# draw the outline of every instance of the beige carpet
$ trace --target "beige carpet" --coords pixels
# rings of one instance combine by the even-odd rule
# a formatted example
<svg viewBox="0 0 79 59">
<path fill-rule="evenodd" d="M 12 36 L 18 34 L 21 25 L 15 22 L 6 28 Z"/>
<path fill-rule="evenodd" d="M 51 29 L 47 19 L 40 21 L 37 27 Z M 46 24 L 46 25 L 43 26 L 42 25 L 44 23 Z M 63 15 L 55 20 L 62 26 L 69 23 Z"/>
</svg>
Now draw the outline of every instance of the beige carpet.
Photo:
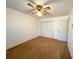
<svg viewBox="0 0 79 59">
<path fill-rule="evenodd" d="M 40 36 L 38 37 L 33 39 L 29 41 L 19 45 L 13 48 L 7 50 L 7 59 L 71 59 L 69 51 L 67 45 L 66 46 L 67 43 L 62 41 L 56 40 L 49 38 Z"/>
</svg>

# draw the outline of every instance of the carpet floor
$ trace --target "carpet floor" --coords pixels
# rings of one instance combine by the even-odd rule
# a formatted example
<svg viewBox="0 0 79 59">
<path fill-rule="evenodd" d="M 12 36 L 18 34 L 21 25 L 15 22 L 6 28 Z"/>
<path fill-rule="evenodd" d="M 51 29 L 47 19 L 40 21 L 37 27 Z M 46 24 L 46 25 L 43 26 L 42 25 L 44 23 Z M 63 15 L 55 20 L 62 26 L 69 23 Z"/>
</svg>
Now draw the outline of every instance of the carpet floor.
<svg viewBox="0 0 79 59">
<path fill-rule="evenodd" d="M 71 57 L 67 46 L 67 42 L 61 41 L 54 39 L 40 36 L 38 37 L 23 43 L 17 46 L 7 50 L 6 58 L 9 59 L 71 59 Z"/>
</svg>

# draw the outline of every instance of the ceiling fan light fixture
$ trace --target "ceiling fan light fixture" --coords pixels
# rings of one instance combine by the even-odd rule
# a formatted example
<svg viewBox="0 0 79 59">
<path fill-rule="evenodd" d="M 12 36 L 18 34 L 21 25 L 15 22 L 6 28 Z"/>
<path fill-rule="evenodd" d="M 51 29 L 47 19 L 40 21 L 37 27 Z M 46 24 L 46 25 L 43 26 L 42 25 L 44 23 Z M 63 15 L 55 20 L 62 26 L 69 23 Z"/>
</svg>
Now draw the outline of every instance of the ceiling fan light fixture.
<svg viewBox="0 0 79 59">
<path fill-rule="evenodd" d="M 45 6 L 37 4 L 27 3 L 27 5 L 33 8 L 32 14 L 35 14 L 40 17 L 46 15 L 48 15 L 51 9 L 51 7 L 47 6 Z"/>
<path fill-rule="evenodd" d="M 40 18 L 42 15 L 42 13 L 41 12 L 37 12 L 37 14 Z"/>
</svg>

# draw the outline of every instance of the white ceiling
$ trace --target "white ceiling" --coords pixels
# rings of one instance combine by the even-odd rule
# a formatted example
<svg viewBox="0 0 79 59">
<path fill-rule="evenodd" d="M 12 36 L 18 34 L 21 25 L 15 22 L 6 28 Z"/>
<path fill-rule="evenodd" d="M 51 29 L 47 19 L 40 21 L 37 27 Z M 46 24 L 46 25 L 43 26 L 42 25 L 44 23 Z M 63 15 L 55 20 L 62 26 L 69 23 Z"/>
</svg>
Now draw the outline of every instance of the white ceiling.
<svg viewBox="0 0 79 59">
<path fill-rule="evenodd" d="M 50 5 L 52 9 L 53 8 L 51 11 L 51 15 L 45 16 L 41 16 L 44 17 L 49 17 L 54 16 L 52 17 L 57 16 L 61 16 L 69 14 L 69 13 L 72 9 L 73 7 L 73 0 L 56 0 L 56 2 L 54 2 L 54 0 L 51 1 L 53 2 L 49 3 L 49 7 Z M 27 5 L 28 0 L 6 0 L 7 7 L 14 9 L 15 9 L 26 14 L 28 14 L 36 17 L 37 16 L 30 13 L 32 12 L 29 12 L 32 8 L 28 6 Z M 42 4 L 50 0 L 33 0 L 34 2 L 38 4 Z M 54 12 L 53 10 L 54 8 Z"/>
</svg>

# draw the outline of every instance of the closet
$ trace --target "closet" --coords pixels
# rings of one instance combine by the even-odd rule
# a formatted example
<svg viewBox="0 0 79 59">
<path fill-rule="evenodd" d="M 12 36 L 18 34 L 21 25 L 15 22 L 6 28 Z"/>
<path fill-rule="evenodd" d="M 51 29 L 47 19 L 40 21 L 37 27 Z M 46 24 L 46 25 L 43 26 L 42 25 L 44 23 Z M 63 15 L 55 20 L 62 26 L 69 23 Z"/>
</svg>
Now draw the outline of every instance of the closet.
<svg viewBox="0 0 79 59">
<path fill-rule="evenodd" d="M 43 36 L 44 36 L 57 39 L 61 40 L 66 41 L 66 36 L 67 38 L 66 34 L 67 36 L 67 19 L 68 17 L 63 18 L 65 17 L 57 17 L 55 18 L 51 18 L 50 20 L 46 19 L 48 20 L 41 20 L 40 23 L 40 35 Z"/>
</svg>

